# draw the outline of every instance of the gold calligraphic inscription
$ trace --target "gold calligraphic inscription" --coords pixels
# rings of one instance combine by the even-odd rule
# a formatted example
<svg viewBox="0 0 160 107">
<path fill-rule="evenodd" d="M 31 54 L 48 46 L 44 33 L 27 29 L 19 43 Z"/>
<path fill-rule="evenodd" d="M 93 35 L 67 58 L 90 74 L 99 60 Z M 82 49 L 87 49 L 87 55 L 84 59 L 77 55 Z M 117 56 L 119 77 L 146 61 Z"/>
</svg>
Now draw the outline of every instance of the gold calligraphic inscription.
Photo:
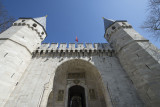
<svg viewBox="0 0 160 107">
<path fill-rule="evenodd" d="M 85 78 L 85 73 L 68 73 L 68 79 L 76 79 Z"/>
<path fill-rule="evenodd" d="M 63 101 L 64 94 L 64 90 L 59 90 L 58 93 L 57 101 Z"/>
<path fill-rule="evenodd" d="M 95 100 L 96 98 L 95 92 L 94 89 L 89 89 L 89 92 L 90 100 Z"/>
</svg>

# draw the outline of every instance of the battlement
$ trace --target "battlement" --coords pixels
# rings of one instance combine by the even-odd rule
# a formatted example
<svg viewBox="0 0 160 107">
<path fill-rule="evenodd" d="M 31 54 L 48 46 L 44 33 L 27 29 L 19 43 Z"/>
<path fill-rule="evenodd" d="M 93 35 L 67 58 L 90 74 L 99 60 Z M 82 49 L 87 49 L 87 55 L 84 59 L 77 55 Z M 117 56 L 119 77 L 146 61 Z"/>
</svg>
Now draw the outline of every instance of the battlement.
<svg viewBox="0 0 160 107">
<path fill-rule="evenodd" d="M 113 52 L 113 50 L 109 45 L 108 43 L 93 43 L 95 44 L 89 43 L 76 43 L 78 44 L 72 43 L 68 43 L 70 44 L 64 43 L 59 43 L 61 44 L 55 43 L 50 43 L 52 44 L 46 43 L 44 43 L 34 51 L 34 54 L 38 53 L 42 54 L 43 52 L 43 54 L 53 52 L 53 53 L 58 52 L 58 53 L 67 52 L 85 52 L 89 53 L 90 51 L 90 53 L 97 52 Z"/>
</svg>

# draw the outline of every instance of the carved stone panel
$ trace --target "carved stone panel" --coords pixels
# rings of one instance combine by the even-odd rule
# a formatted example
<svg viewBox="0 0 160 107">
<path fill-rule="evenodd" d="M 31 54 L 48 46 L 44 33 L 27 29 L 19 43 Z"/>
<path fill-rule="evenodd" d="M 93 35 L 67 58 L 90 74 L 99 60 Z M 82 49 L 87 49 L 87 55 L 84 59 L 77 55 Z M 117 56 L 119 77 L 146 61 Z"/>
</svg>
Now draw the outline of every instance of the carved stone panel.
<svg viewBox="0 0 160 107">
<path fill-rule="evenodd" d="M 68 73 L 68 79 L 81 79 L 85 78 L 85 73 Z"/>
<path fill-rule="evenodd" d="M 89 94 L 90 100 L 95 100 L 96 98 L 95 90 L 93 89 L 89 89 Z"/>
<path fill-rule="evenodd" d="M 64 90 L 59 90 L 58 92 L 57 101 L 63 101 L 64 97 Z"/>
</svg>

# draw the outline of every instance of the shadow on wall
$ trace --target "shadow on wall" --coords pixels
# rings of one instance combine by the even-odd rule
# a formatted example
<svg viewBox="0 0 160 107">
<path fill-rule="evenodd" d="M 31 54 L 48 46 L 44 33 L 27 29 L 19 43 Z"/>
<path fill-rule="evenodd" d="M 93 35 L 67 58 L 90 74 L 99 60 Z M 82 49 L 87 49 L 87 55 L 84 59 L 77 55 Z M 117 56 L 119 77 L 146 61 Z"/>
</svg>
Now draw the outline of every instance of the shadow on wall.
<svg viewBox="0 0 160 107">
<path fill-rule="evenodd" d="M 131 105 L 134 106 L 140 107 L 144 107 L 144 103 L 143 102 L 140 98 L 133 84 L 133 83 L 129 77 L 123 69 L 120 64 L 118 59 L 117 58 L 113 56 L 111 57 L 101 55 L 103 56 L 100 56 L 92 57 L 91 61 L 94 62 L 94 66 L 97 67 L 97 68 L 100 73 L 103 82 L 100 84 L 104 84 L 104 89 L 106 94 L 105 95 L 106 102 L 114 106 L 123 107 L 131 107 Z M 111 100 L 108 100 L 109 99 Z"/>
</svg>

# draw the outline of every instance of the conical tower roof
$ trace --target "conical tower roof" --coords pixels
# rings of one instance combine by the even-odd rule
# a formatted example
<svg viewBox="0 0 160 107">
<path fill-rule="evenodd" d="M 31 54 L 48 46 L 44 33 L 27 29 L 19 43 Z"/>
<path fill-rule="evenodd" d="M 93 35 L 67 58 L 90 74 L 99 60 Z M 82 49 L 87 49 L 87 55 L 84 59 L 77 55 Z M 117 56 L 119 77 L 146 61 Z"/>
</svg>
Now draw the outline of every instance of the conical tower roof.
<svg viewBox="0 0 160 107">
<path fill-rule="evenodd" d="M 110 19 L 107 19 L 103 17 L 104 22 L 104 26 L 105 30 L 112 25 L 115 21 Z"/>
<path fill-rule="evenodd" d="M 44 17 L 33 18 L 33 19 L 43 26 L 46 31 L 46 17 L 48 16 L 42 16 Z"/>
</svg>

